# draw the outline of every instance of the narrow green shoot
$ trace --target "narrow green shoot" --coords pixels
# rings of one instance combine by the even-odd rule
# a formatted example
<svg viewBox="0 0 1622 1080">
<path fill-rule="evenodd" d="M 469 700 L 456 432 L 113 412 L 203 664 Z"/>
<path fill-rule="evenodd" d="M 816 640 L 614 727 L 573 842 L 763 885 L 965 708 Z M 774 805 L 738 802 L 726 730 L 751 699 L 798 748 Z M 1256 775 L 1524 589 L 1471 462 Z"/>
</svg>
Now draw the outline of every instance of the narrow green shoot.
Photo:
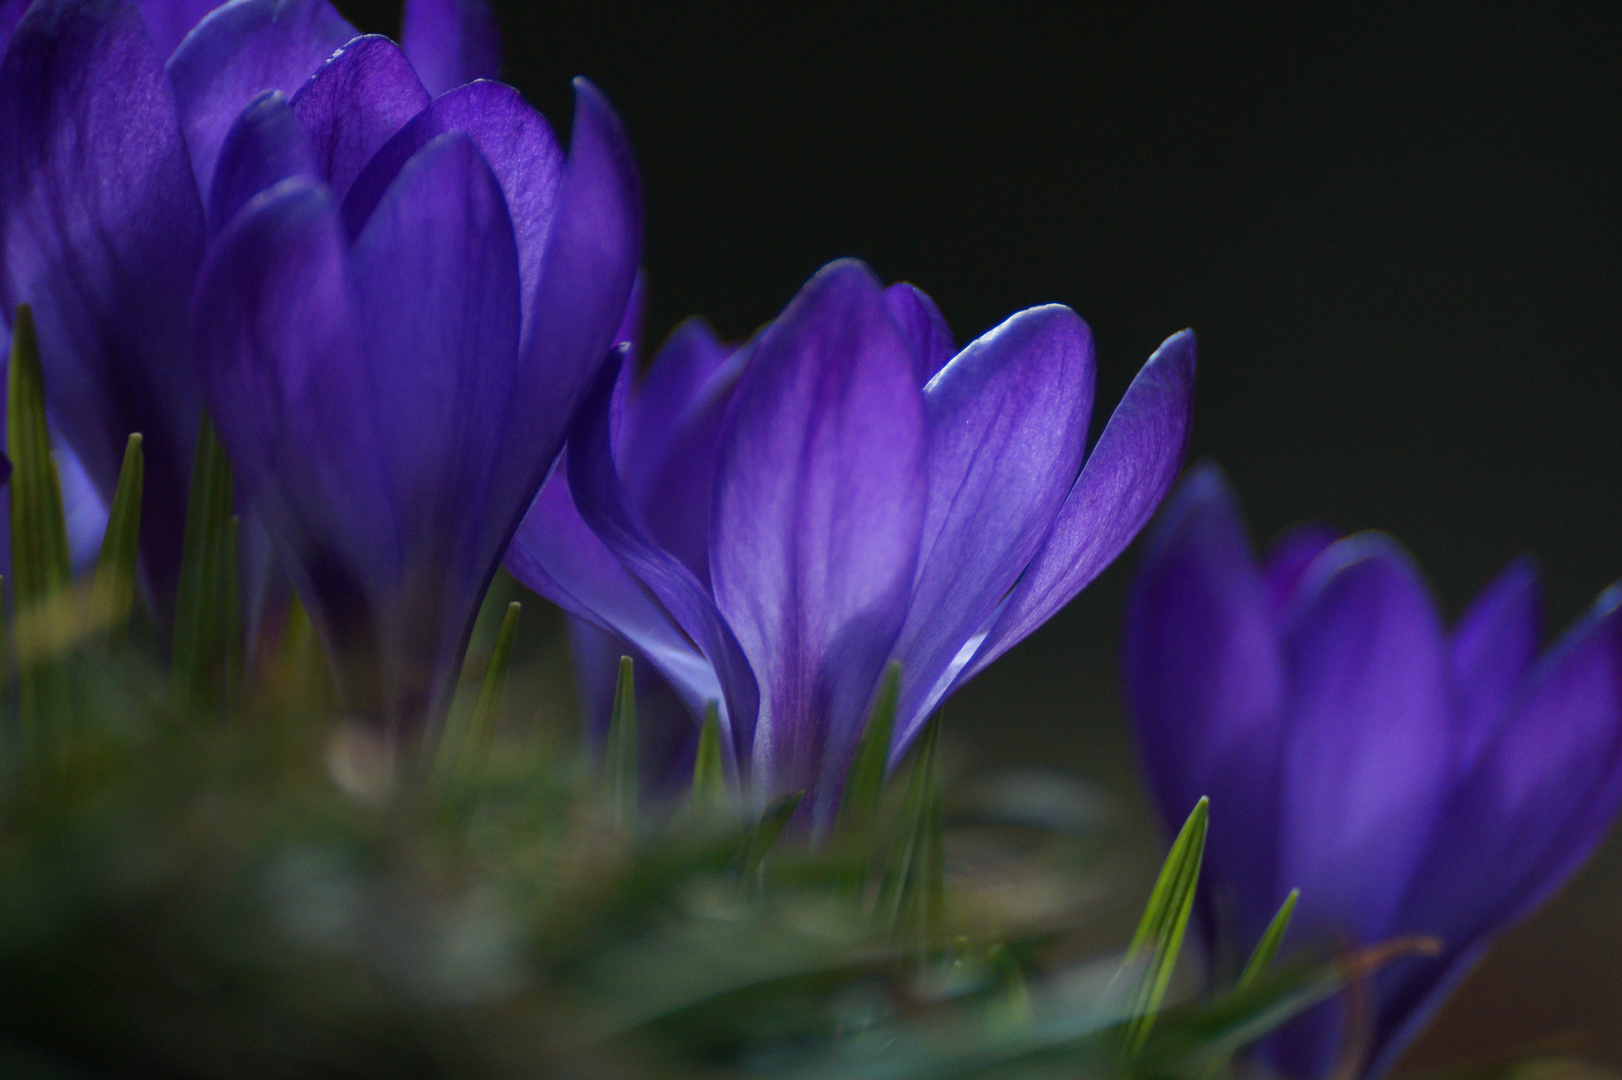
<svg viewBox="0 0 1622 1080">
<path fill-rule="evenodd" d="M 913 934 L 924 944 L 936 940 L 945 924 L 944 827 L 938 750 L 941 724 L 939 713 L 926 725 L 914 758 L 900 812 L 899 832 L 891 850 L 880 889 L 877 914 L 880 926 L 894 936 Z"/>
<path fill-rule="evenodd" d="M 694 814 L 703 819 L 715 819 L 725 814 L 731 804 L 724 773 L 719 726 L 718 702 L 711 701 L 706 708 L 695 758 L 690 805 Z"/>
<path fill-rule="evenodd" d="M 899 694 L 900 664 L 893 661 L 886 669 L 850 768 L 838 815 L 838 828 L 855 848 L 863 861 L 852 884 L 858 893 L 865 889 L 866 876 L 877 841 L 881 797 L 886 776 Z"/>
<path fill-rule="evenodd" d="M 269 684 L 281 692 L 286 702 L 293 710 L 319 714 L 333 696 L 331 678 L 321 646 L 307 608 L 295 590 L 290 597 L 283 620 L 276 656 L 279 676 Z"/>
<path fill-rule="evenodd" d="M 241 647 L 235 532 L 232 513 L 233 487 L 230 464 L 206 412 L 200 421 L 189 495 L 173 630 L 171 668 L 172 685 L 178 700 L 200 709 L 220 706 L 228 690 L 231 671 L 239 669 Z"/>
<path fill-rule="evenodd" d="M 144 481 L 144 453 L 141 433 L 132 433 L 128 439 L 93 580 L 92 601 L 96 617 L 104 622 L 109 645 L 116 647 L 125 640 L 136 594 L 141 509 Z"/>
<path fill-rule="evenodd" d="M 621 656 L 606 748 L 605 772 L 614 825 L 627 835 L 635 834 L 637 823 L 638 770 L 637 751 L 637 722 L 633 662 L 630 656 Z"/>
<path fill-rule="evenodd" d="M 38 763 L 48 759 L 71 723 L 72 679 L 65 658 L 35 641 L 54 638 L 52 624 L 68 614 L 61 604 L 69 586 L 71 571 L 62 501 L 46 418 L 44 380 L 31 308 L 20 304 L 15 311 L 8 376 L 6 451 L 13 465 L 9 488 L 16 645 L 19 657 L 18 694 L 24 760 Z"/>
<path fill-rule="evenodd" d="M 514 601 L 507 605 L 494 650 L 487 665 L 476 702 L 464 725 L 447 730 L 438 750 L 435 772 L 448 799 L 461 800 L 472 796 L 483 781 L 506 684 L 522 603 Z"/>
<path fill-rule="evenodd" d="M 1202 862 L 1208 823 L 1208 798 L 1200 799 L 1174 842 L 1150 896 L 1148 903 L 1128 951 L 1121 973 L 1136 980 L 1127 999 L 1130 1017 L 1125 1033 L 1123 1051 L 1129 1059 L 1139 1052 L 1151 1031 L 1181 949 L 1192 908 Z"/>
<path fill-rule="evenodd" d="M 744 862 L 744 880 L 758 885 L 764 861 L 802 801 L 805 794 L 803 789 L 780 797 L 767 807 L 750 835 Z"/>
<path fill-rule="evenodd" d="M 1299 889 L 1292 889 L 1264 933 L 1239 977 L 1235 987 L 1236 992 L 1248 989 L 1269 969 L 1278 951 L 1289 925 L 1299 897 Z"/>
</svg>

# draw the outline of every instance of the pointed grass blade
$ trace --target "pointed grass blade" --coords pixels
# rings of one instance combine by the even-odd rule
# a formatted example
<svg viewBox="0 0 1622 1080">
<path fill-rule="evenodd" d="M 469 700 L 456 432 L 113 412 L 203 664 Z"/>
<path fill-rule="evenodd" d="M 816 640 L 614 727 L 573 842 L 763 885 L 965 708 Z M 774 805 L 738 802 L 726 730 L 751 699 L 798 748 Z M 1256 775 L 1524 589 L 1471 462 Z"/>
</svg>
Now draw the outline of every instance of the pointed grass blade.
<svg viewBox="0 0 1622 1080">
<path fill-rule="evenodd" d="M 744 863 L 744 881 L 759 883 L 759 875 L 765 859 L 775 845 L 804 798 L 804 789 L 780 797 L 767 807 L 750 835 Z"/>
<path fill-rule="evenodd" d="M 434 771 L 447 800 L 460 802 L 473 796 L 482 783 L 504 694 L 521 608 L 521 602 L 512 601 L 507 606 L 493 651 L 487 664 L 476 702 L 465 722 L 447 730 L 440 744 Z"/>
<path fill-rule="evenodd" d="M 200 420 L 189 494 L 172 640 L 171 681 L 177 700 L 197 709 L 218 708 L 226 698 L 231 672 L 240 669 L 241 642 L 235 524 L 232 513 L 233 485 L 230 463 L 206 412 Z"/>
<path fill-rule="evenodd" d="M 1121 974 L 1134 980 L 1127 999 L 1130 1018 L 1124 1034 L 1123 1050 L 1128 1058 L 1135 1056 L 1149 1036 L 1180 951 L 1190 916 L 1202 864 L 1208 821 L 1208 799 L 1202 797 L 1188 818 L 1169 852 L 1127 953 Z"/>
<path fill-rule="evenodd" d="M 706 706 L 695 759 L 690 803 L 694 814 L 705 820 L 718 819 L 727 813 L 730 802 L 724 771 L 719 728 L 719 713 L 718 702 L 712 701 Z"/>
<path fill-rule="evenodd" d="M 1276 956 L 1289 925 L 1300 894 L 1298 889 L 1292 889 L 1265 931 L 1235 985 L 1236 992 L 1245 990 L 1254 984 L 1270 967 Z"/>
<path fill-rule="evenodd" d="M 637 752 L 637 722 L 633 662 L 630 656 L 621 656 L 606 747 L 605 768 L 607 788 L 615 826 L 627 835 L 634 834 L 637 822 L 638 769 Z"/>
<path fill-rule="evenodd" d="M 937 939 L 944 925 L 945 899 L 943 812 L 938 750 L 941 722 L 939 712 L 925 728 L 915 754 L 901 808 L 899 831 L 890 853 L 880 890 L 878 912 L 879 925 L 893 936 L 911 935 L 925 945 Z"/>
<path fill-rule="evenodd" d="M 116 648 L 126 637 L 136 591 L 142 499 L 144 480 L 144 457 L 141 433 L 132 433 L 128 439 L 94 575 L 92 597 L 97 616 L 106 626 L 108 643 Z"/>
<path fill-rule="evenodd" d="M 839 811 L 840 827 L 857 840 L 871 842 L 876 831 L 881 795 L 887 771 L 899 693 L 900 662 L 890 662 L 877 691 L 874 703 L 851 765 Z"/>
<path fill-rule="evenodd" d="M 43 614 L 56 608 L 54 602 L 68 589 L 71 571 L 61 493 L 46 417 L 44 378 L 31 309 L 25 304 L 16 308 L 7 378 L 6 449 L 13 468 L 9 483 L 13 599 L 17 622 L 14 628 L 19 659 L 18 701 L 25 761 L 41 762 L 48 759 L 70 722 L 72 684 L 66 661 L 34 646 L 31 637 L 51 635 Z"/>
</svg>

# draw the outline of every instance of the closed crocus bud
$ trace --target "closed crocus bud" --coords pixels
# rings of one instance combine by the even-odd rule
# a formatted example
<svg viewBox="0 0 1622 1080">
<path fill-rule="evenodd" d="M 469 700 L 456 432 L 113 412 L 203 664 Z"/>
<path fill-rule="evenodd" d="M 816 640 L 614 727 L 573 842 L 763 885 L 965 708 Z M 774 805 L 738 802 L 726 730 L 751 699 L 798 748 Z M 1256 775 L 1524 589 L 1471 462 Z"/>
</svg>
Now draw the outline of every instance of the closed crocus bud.
<svg viewBox="0 0 1622 1080">
<path fill-rule="evenodd" d="M 104 503 L 110 501 L 129 433 L 144 434 L 143 566 L 161 614 L 168 610 L 177 581 L 191 461 L 202 401 L 189 344 L 186 315 L 210 234 L 224 224 L 213 199 L 222 144 L 245 108 L 267 91 L 293 98 L 357 33 L 326 0 L 239 0 L 219 8 L 209 0 L 9 0 L 0 6 L 0 210 L 0 321 L 9 322 L 18 304 L 33 306 L 52 420 Z M 495 73 L 498 44 L 483 0 L 407 0 L 404 48 L 426 73 L 435 93 Z M 387 138 L 428 103 L 420 85 L 385 118 L 386 130 L 347 130 L 331 153 L 345 159 L 360 144 Z M 238 199 L 248 178 L 237 173 L 227 186 Z M 355 83 L 346 92 L 365 95 L 378 92 Z M 281 179 L 273 167 L 262 179 Z"/>
<path fill-rule="evenodd" d="M 1056 304 L 1021 312 L 958 352 L 935 305 L 909 284 L 886 288 L 860 263 L 844 260 L 821 270 L 775 321 L 742 347 L 725 346 L 700 322 L 679 327 L 639 382 L 630 363 L 602 375 L 571 435 L 566 456 L 517 534 L 506 565 L 523 582 L 623 641 L 666 679 L 687 705 L 690 741 L 709 701 L 720 702 L 727 751 L 758 803 L 804 788 L 803 812 L 818 829 L 831 821 L 865 716 L 888 663 L 899 662 L 903 682 L 890 758 L 898 759 L 942 700 L 1062 607 L 1120 553 L 1152 513 L 1181 466 L 1192 408 L 1194 341 L 1186 331 L 1169 339 L 1141 371 L 1089 456 L 1085 453 L 1093 393 L 1093 349 L 1086 323 Z"/>
<path fill-rule="evenodd" d="M 640 251 L 640 201 L 629 149 L 615 114 L 594 88 L 580 79 L 569 153 L 563 155 L 547 123 L 506 86 L 478 81 L 430 99 L 403 53 L 384 38 L 366 37 L 348 44 L 291 99 L 271 92 L 244 111 L 225 138 L 211 194 L 210 219 L 222 223 L 204 264 L 193 307 L 191 347 L 203 392 L 248 503 L 261 516 L 326 642 L 349 708 L 382 721 L 396 738 L 416 746 L 440 724 L 480 600 L 519 522 L 559 453 L 569 423 L 612 347 L 633 286 Z"/>
<path fill-rule="evenodd" d="M 1218 468 L 1202 464 L 1174 492 L 1151 535 L 1130 597 L 1124 647 L 1127 697 L 1152 791 L 1173 828 L 1201 796 L 1210 796 L 1211 815 L 1205 861 L 1206 926 L 1212 946 L 1243 957 L 1293 887 L 1301 891 L 1285 949 L 1360 947 L 1411 936 L 1436 939 L 1440 953 L 1396 959 L 1372 978 L 1372 1034 L 1344 1047 L 1341 1003 L 1324 1004 L 1273 1038 L 1260 1052 L 1283 1074 L 1308 1080 L 1324 1075 L 1342 1053 L 1361 1052 L 1362 1075 L 1377 1076 L 1389 1067 L 1496 937 L 1552 895 L 1595 850 L 1622 800 L 1622 592 L 1610 589 L 1548 652 L 1538 656 L 1539 588 L 1529 561 L 1515 561 L 1447 630 L 1413 561 L 1392 538 L 1374 532 L 1345 537 L 1315 526 L 1286 534 L 1263 561 L 1254 558 L 1234 496 Z"/>
</svg>

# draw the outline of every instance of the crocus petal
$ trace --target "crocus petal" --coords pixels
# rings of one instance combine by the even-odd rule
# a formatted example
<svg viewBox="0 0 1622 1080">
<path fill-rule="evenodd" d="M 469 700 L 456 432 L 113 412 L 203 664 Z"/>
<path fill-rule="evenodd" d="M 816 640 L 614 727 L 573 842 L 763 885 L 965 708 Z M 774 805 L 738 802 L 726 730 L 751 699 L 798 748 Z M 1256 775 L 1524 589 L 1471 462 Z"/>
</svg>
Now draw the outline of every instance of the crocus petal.
<svg viewBox="0 0 1622 1080">
<path fill-rule="evenodd" d="M 628 142 L 612 109 L 588 81 L 575 80 L 577 101 L 569 152 L 542 261 L 539 285 L 529 307 L 520 347 L 520 364 L 501 456 L 505 464 L 492 497 L 492 506 L 513 507 L 510 518 L 491 523 L 506 537 L 512 534 L 559 453 L 570 419 L 574 417 L 612 345 L 634 285 L 641 253 L 640 193 Z"/>
<path fill-rule="evenodd" d="M 1237 925 L 1226 928 L 1253 944 L 1290 887 L 1276 880 L 1277 831 L 1260 823 L 1277 820 L 1284 672 L 1281 644 L 1268 603 L 1267 586 L 1256 567 L 1235 496 L 1219 468 L 1208 463 L 1196 466 L 1171 496 L 1149 536 L 1128 601 L 1123 640 L 1125 686 L 1146 771 L 1169 830 L 1176 830 L 1201 796 L 1210 796 L 1213 810 L 1206 854 L 1211 895 L 1232 911 Z"/>
<path fill-rule="evenodd" d="M 496 21 L 485 0 L 405 0 L 401 37 L 402 47 L 430 94 L 437 96 L 453 88 L 478 79 L 495 79 L 500 71 L 500 37 Z"/>
<path fill-rule="evenodd" d="M 1535 565 L 1525 557 L 1513 561 L 1470 607 L 1454 631 L 1451 643 L 1451 664 L 1458 704 L 1459 767 L 1465 771 L 1475 762 L 1520 689 L 1537 651 L 1541 616 L 1540 593 Z"/>
<path fill-rule="evenodd" d="M 38 0 L 19 24 L 0 69 L 0 240 L 0 298 L 8 322 L 18 303 L 32 303 L 55 417 L 104 498 L 111 498 L 129 432 L 146 434 L 146 480 L 142 529 L 146 565 L 161 611 L 172 591 L 178 566 L 191 451 L 200 405 L 186 350 L 186 304 L 203 249 L 204 220 L 169 86 L 136 7 L 116 0 Z"/>
<path fill-rule="evenodd" d="M 204 17 L 221 4 L 224 0 L 139 0 L 145 22 L 160 56 L 166 57 L 173 53 L 184 38 Z"/>
<path fill-rule="evenodd" d="M 980 646 L 959 656 L 962 667 L 948 687 L 957 689 L 1062 608 L 1120 554 L 1152 515 L 1180 471 L 1191 431 L 1196 355 L 1194 334 L 1185 330 L 1165 341 L 1134 379 L 1105 428 L 1055 520 L 1053 529 L 990 625 Z"/>
<path fill-rule="evenodd" d="M 524 101 L 517 91 L 500 83 L 482 82 L 457 88 L 434 100 L 376 152 L 356 179 L 343 203 L 344 217 L 352 235 L 358 234 L 391 181 L 408 159 L 435 137 L 451 131 L 466 132 L 494 170 L 507 204 L 517 242 L 526 317 L 540 278 L 541 260 L 545 252 L 563 168 L 563 157 L 547 121 Z"/>
<path fill-rule="evenodd" d="M 1280 863 L 1281 881 L 1303 890 L 1296 924 L 1303 935 L 1334 935 L 1367 945 L 1386 937 L 1403 890 L 1423 855 L 1453 772 L 1445 646 L 1435 610 L 1415 567 L 1393 540 L 1376 534 L 1360 534 L 1337 543 L 1320 556 L 1308 573 L 1286 647 L 1291 728 L 1286 737 Z"/>
<path fill-rule="evenodd" d="M 291 98 L 328 57 L 358 34 L 325 0 L 235 0 L 207 16 L 169 59 L 168 67 L 199 191 L 210 192 L 220 147 L 240 111 L 266 90 L 277 90 Z"/>
<path fill-rule="evenodd" d="M 234 123 L 221 148 L 208 200 L 208 221 L 210 234 L 215 236 L 238 210 L 256 195 L 287 178 L 300 175 L 316 176 L 314 154 L 308 138 L 281 91 L 268 91 L 251 102 Z"/>
<path fill-rule="evenodd" d="M 677 326 L 655 355 L 643 380 L 632 389 L 622 429 L 617 438 L 616 457 L 628 484 L 635 484 L 632 473 L 664 458 L 670 441 L 683 419 L 707 384 L 735 349 L 720 341 L 706 322 L 694 316 Z"/>
<path fill-rule="evenodd" d="M 842 774 L 879 674 L 905 618 L 925 508 L 925 434 L 922 396 L 917 388 L 910 346 L 888 312 L 881 286 L 861 263 L 839 261 L 818 272 L 758 342 L 736 391 L 717 465 L 711 555 L 715 597 L 764 688 L 751 759 L 757 800 L 805 786 L 812 820 L 823 821 L 837 804 L 838 782 L 814 782 Z"/>
<path fill-rule="evenodd" d="M 319 173 L 341 201 L 366 164 L 409 121 L 428 106 L 430 99 L 404 55 L 392 41 L 375 34 L 353 40 L 317 70 L 292 99 L 291 108 L 310 136 Z"/>
<path fill-rule="evenodd" d="M 918 384 L 924 385 L 951 360 L 957 351 L 951 328 L 931 298 L 921 290 L 908 283 L 900 282 L 886 289 L 886 301 L 892 314 L 912 345 Z"/>
<path fill-rule="evenodd" d="M 0 53 L 3 53 L 17 24 L 21 19 L 32 0 L 0 0 Z"/>
<path fill-rule="evenodd" d="M 1086 324 L 1066 307 L 1051 305 L 1020 312 L 961 351 L 924 389 L 928 461 L 928 494 L 911 605 L 892 657 L 902 664 L 902 689 L 892 755 L 898 757 L 926 718 L 920 711 L 960 650 L 1007 594 L 1046 537 L 1080 470 L 1093 401 L 1094 359 L 1092 336 Z"/>
<path fill-rule="evenodd" d="M 603 632 L 628 643 L 675 687 L 693 716 L 702 716 L 706 704 L 724 698 L 713 668 L 688 640 L 667 611 L 625 568 L 582 520 L 570 494 L 565 466 L 554 472 L 530 508 L 506 556 L 505 566 L 519 581 L 572 614 L 601 628 Z"/>
<path fill-rule="evenodd" d="M 623 462 L 622 479 L 627 498 L 652 539 L 684 563 L 708 589 L 710 583 L 709 542 L 714 476 L 724 418 L 749 353 L 748 347 L 735 352 L 715 341 L 707 328 L 689 321 L 662 351 L 642 388 L 630 399 L 618 460 Z M 686 384 L 684 376 L 708 375 L 696 388 Z M 661 372 L 657 366 L 661 361 L 670 365 Z"/>
<path fill-rule="evenodd" d="M 502 194 L 492 171 L 466 134 L 455 133 L 433 140 L 403 168 L 354 244 L 350 266 L 367 350 L 375 430 L 406 565 L 397 590 L 403 617 L 385 635 L 401 635 L 391 679 L 404 696 L 393 708 L 402 724 L 434 716 L 451 686 L 482 594 L 512 534 L 490 529 L 489 518 L 516 522 L 523 508 L 493 507 L 489 498 L 501 468 L 500 448 L 515 378 L 519 327 L 519 293 L 516 249 Z"/>
<path fill-rule="evenodd" d="M 335 658 L 343 691 L 355 700 L 378 700 L 380 672 L 362 666 L 379 655 L 377 601 L 400 576 L 404 558 L 369 408 L 371 393 L 356 302 L 350 286 L 343 232 L 329 191 L 310 178 L 292 178 L 259 196 L 220 234 L 200 275 L 192 309 L 192 347 L 205 397 L 232 463 L 241 494 L 255 506 L 287 555 L 285 563 Z"/>
<path fill-rule="evenodd" d="M 1373 1070 L 1389 1068 L 1493 938 L 1546 901 L 1586 861 L 1606 834 L 1622 801 L 1622 589 L 1612 588 L 1536 667 L 1527 689 L 1501 729 L 1494 733 L 1449 801 L 1394 930 L 1438 936 L 1447 948 L 1442 958 L 1405 960 L 1382 975 L 1380 1012 Z M 1489 592 L 1507 610 L 1526 615 L 1527 565 L 1514 563 Z"/>
<path fill-rule="evenodd" d="M 1293 611 L 1296 589 L 1309 566 L 1326 549 L 1341 538 L 1341 534 L 1325 525 L 1307 524 L 1290 529 L 1275 540 L 1270 546 L 1261 570 L 1275 613 L 1282 621 Z"/>
</svg>

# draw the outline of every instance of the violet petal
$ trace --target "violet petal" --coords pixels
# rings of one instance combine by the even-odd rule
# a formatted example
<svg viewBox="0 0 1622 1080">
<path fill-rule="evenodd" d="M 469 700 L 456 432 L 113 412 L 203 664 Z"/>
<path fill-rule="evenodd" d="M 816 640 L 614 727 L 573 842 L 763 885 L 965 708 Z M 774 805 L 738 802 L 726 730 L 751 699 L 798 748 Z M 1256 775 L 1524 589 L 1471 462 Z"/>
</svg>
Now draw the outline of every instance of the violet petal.
<svg viewBox="0 0 1622 1080">
<path fill-rule="evenodd" d="M 837 804 L 838 784 L 818 778 L 842 775 L 880 673 L 907 612 L 925 506 L 925 439 L 923 401 L 915 380 L 911 348 L 888 311 L 882 287 L 863 265 L 845 260 L 819 270 L 758 342 L 735 394 L 718 458 L 711 536 L 711 568 L 716 598 L 763 688 L 751 762 L 757 801 L 805 787 L 812 820 L 823 822 Z"/>
</svg>

